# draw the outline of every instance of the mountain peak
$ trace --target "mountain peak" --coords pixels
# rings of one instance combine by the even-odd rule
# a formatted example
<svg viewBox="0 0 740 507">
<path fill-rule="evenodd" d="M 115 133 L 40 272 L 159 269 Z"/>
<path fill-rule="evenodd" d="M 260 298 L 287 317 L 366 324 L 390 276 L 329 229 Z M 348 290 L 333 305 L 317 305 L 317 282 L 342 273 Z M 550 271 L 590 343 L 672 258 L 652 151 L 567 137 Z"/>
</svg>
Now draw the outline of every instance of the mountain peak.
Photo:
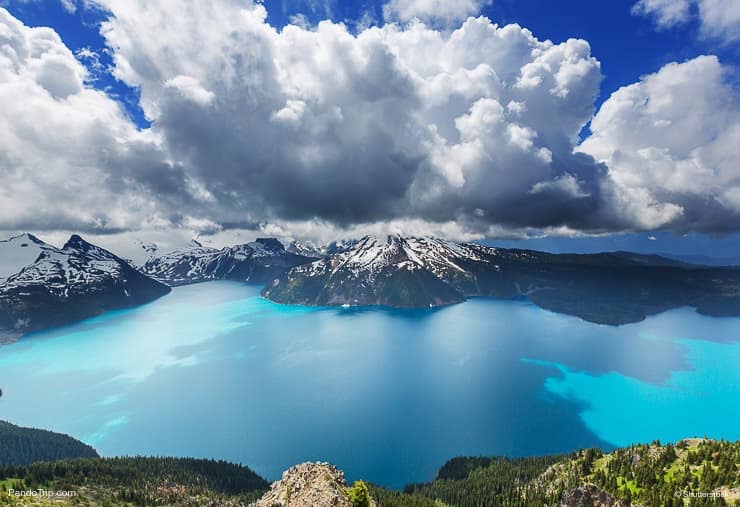
<svg viewBox="0 0 740 507">
<path fill-rule="evenodd" d="M 255 251 L 255 255 L 263 255 L 268 254 L 272 255 L 277 254 L 281 254 L 285 252 L 285 247 L 277 238 L 257 238 L 254 242 L 247 244 Z"/>
<path fill-rule="evenodd" d="M 87 242 L 78 235 L 72 235 L 61 250 L 48 244 L 31 244 L 25 240 L 0 244 L 0 277 L 8 275 L 0 284 L 0 301 L 6 304 L 0 306 L 0 335 L 10 331 L 12 339 L 26 332 L 50 326 L 59 325 L 98 314 L 109 309 L 123 308 L 150 301 L 167 293 L 169 288 L 141 274 L 124 261 L 111 253 Z"/>
<path fill-rule="evenodd" d="M 19 241 L 19 242 L 26 241 L 40 245 L 45 245 L 47 244 L 34 235 L 26 232 L 17 236 L 13 236 L 6 241 L 12 242 Z"/>
<path fill-rule="evenodd" d="M 360 306 L 365 305 L 380 305 L 400 307 L 439 306 L 459 302 L 464 299 L 463 292 L 454 287 L 445 280 L 443 275 L 455 270 L 458 280 L 467 274 L 457 263 L 476 258 L 475 252 L 468 247 L 452 244 L 439 240 L 412 238 L 407 239 L 398 234 L 367 235 L 339 253 L 329 255 L 314 262 L 293 268 L 282 276 L 273 280 L 272 285 L 264 289 L 263 295 L 277 302 L 300 302 L 306 304 L 320 304 Z"/>
<path fill-rule="evenodd" d="M 73 234 L 63 247 L 62 251 L 80 254 L 88 258 L 92 259 L 110 261 L 116 261 L 125 262 L 109 251 L 103 248 L 93 244 L 85 240 L 80 236 L 76 234 Z"/>
<path fill-rule="evenodd" d="M 445 240 L 429 237 L 404 237 L 399 234 L 389 234 L 380 236 L 366 236 L 353 245 L 349 246 L 341 255 L 345 257 L 347 265 L 377 267 L 385 265 L 403 263 L 409 267 L 414 266 L 435 271 L 450 268 L 461 271 L 455 260 L 462 259 L 478 259 L 477 253 L 468 245 L 462 245 Z"/>
<path fill-rule="evenodd" d="M 62 249 L 68 249 L 83 250 L 90 249 L 88 248 L 94 245 L 86 241 L 80 236 L 74 233 L 65 244 Z"/>
<path fill-rule="evenodd" d="M 290 243 L 286 250 L 291 253 L 308 257 L 317 258 L 321 258 L 330 255 L 341 253 L 358 243 L 358 240 L 354 239 L 351 240 L 346 239 L 342 240 L 337 240 L 330 243 L 321 245 L 310 241 L 295 240 Z"/>
<path fill-rule="evenodd" d="M 257 238 L 254 242 L 275 248 L 281 249 L 285 249 L 283 245 L 278 239 L 274 238 Z"/>
</svg>

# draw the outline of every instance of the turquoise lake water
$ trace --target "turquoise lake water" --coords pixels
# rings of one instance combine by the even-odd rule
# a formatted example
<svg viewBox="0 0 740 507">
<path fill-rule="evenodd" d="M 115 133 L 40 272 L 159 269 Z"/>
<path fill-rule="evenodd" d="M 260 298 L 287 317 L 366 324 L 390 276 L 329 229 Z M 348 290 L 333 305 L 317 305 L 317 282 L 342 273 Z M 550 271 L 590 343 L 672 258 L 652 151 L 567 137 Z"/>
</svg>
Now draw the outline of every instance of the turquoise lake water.
<svg viewBox="0 0 740 507">
<path fill-rule="evenodd" d="M 390 487 L 431 479 L 445 460 L 458 455 L 527 455 L 565 452 L 588 446 L 612 447 L 659 439 L 666 441 L 695 435 L 740 440 L 740 319 L 703 317 L 688 309 L 670 311 L 637 324 L 618 327 L 601 326 L 542 310 L 526 302 L 477 299 L 438 310 L 316 309 L 281 306 L 261 299 L 257 288 L 227 281 L 177 288 L 169 296 L 136 309 L 112 312 L 77 324 L 28 336 L 16 344 L 0 348 L 0 419 L 70 434 L 95 446 L 104 455 L 138 454 L 213 457 L 245 464 L 272 480 L 289 466 L 307 460 L 328 460 L 345 470 L 349 479 L 363 478 Z"/>
</svg>

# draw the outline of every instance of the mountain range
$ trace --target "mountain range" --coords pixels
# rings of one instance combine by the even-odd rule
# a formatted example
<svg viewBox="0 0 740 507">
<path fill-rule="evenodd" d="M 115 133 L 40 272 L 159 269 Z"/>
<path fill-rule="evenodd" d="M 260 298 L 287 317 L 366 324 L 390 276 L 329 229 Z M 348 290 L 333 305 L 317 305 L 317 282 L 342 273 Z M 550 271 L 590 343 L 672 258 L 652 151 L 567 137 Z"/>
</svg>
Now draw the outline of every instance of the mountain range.
<svg viewBox="0 0 740 507">
<path fill-rule="evenodd" d="M 0 343 L 11 341 L 26 333 L 98 315 L 104 311 L 140 305 L 167 294 L 174 286 L 217 280 L 231 280 L 262 285 L 264 297 L 278 303 L 317 306 L 381 306 L 399 308 L 430 308 L 459 303 L 471 297 L 524 298 L 545 309 L 575 316 L 591 322 L 616 325 L 640 321 L 646 317 L 675 307 L 689 306 L 708 316 L 740 316 L 740 268 L 699 266 L 660 256 L 618 252 L 595 254 L 553 254 L 529 250 L 503 249 L 426 237 L 367 236 L 359 240 L 336 242 L 323 246 L 292 242 L 287 249 L 275 238 L 262 238 L 250 243 L 217 249 L 194 242 L 173 251 L 161 252 L 155 245 L 142 244 L 149 257 L 137 265 L 73 235 L 62 248 L 53 247 L 28 233 L 0 242 Z"/>
</svg>

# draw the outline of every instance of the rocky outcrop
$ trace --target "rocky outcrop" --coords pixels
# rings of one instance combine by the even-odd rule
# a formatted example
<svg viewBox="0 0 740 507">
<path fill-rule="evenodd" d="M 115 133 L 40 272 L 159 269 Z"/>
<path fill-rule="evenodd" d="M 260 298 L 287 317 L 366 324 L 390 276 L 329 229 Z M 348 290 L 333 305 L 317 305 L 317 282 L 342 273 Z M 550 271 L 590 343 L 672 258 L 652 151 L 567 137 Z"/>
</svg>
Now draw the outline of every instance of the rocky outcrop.
<svg viewBox="0 0 740 507">
<path fill-rule="evenodd" d="M 630 507 L 632 504 L 623 500 L 618 500 L 591 484 L 587 484 L 578 488 L 571 490 L 565 492 L 562 497 L 560 507 Z"/>
<path fill-rule="evenodd" d="M 316 462 L 297 465 L 284 472 L 281 479 L 273 483 L 269 491 L 250 507 L 352 507 L 349 497 L 344 473 L 328 463 L 322 463 Z"/>
</svg>

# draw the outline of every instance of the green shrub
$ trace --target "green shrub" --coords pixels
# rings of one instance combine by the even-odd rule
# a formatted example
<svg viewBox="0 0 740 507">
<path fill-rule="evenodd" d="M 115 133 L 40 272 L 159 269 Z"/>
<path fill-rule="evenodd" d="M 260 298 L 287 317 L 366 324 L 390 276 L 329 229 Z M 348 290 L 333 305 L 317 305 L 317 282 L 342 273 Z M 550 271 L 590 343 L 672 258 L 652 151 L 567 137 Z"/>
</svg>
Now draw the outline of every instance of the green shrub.
<svg viewBox="0 0 740 507">
<path fill-rule="evenodd" d="M 352 487 L 348 491 L 350 501 L 353 507 L 371 507 L 370 495 L 368 487 L 364 481 L 356 481 Z"/>
</svg>

